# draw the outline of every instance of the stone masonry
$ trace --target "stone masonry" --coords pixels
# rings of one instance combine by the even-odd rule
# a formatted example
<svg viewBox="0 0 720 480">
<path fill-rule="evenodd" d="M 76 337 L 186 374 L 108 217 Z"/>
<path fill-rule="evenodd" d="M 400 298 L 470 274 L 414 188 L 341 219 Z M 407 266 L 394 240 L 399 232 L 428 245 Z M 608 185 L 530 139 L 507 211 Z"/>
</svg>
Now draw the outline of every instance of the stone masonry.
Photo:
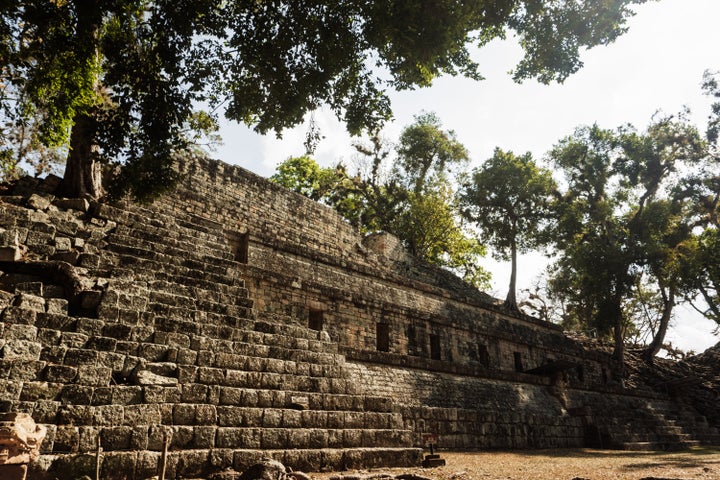
<svg viewBox="0 0 720 480">
<path fill-rule="evenodd" d="M 620 378 L 608 354 L 566 337 L 557 326 L 505 312 L 495 300 L 463 284 L 451 274 L 407 256 L 393 237 L 381 233 L 363 238 L 332 211 L 241 169 L 210 160 L 186 158 L 177 164 L 185 180 L 178 190 L 151 205 L 91 203 L 52 196 L 53 180 L 22 179 L 0 202 L 0 412 L 24 412 L 48 430 L 36 466 L 62 479 L 94 474 L 99 458 L 102 478 L 143 479 L 158 473 L 167 444 L 166 477 L 203 475 L 229 467 L 241 470 L 266 455 L 301 470 L 418 464 L 421 459 L 422 434 L 435 433 L 444 448 L 502 448 L 678 446 L 717 441 L 717 426 L 691 404 L 636 378 Z"/>
</svg>

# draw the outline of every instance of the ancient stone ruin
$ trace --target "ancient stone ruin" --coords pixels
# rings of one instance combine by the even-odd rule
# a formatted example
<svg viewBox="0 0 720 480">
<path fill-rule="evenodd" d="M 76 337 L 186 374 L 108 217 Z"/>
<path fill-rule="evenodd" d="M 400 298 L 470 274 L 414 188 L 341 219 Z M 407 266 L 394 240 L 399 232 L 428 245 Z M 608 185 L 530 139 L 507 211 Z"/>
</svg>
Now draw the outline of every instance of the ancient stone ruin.
<svg viewBox="0 0 720 480">
<path fill-rule="evenodd" d="M 583 447 L 628 448 L 675 448 L 720 440 L 717 369 L 659 362 L 663 369 L 631 364 L 623 379 L 603 347 L 570 338 L 554 325 L 506 312 L 496 300 L 469 287 L 451 274 L 406 255 L 395 238 L 382 233 L 364 238 L 330 209 L 285 190 L 245 170 L 207 159 L 186 159 L 178 163 L 185 180 L 178 190 L 151 205 L 94 203 L 53 197 L 54 179 L 22 179 L 0 197 L 0 412 L 30 415 L 46 432 L 30 474 L 48 471 L 59 479 L 99 475 L 105 479 L 146 479 L 164 469 L 166 478 L 202 476 L 230 468 L 241 471 L 266 456 L 299 471 L 417 465 L 422 461 L 423 438 L 436 438 L 440 448 L 462 449 Z"/>
</svg>

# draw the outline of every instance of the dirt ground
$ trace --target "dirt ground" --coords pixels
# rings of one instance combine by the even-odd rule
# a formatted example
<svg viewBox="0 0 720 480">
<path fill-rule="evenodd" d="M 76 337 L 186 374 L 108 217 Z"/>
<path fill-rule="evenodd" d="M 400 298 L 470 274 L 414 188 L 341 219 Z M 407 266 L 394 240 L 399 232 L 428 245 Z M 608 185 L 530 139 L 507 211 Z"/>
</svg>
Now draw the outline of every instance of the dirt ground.
<svg viewBox="0 0 720 480">
<path fill-rule="evenodd" d="M 651 479 L 655 480 L 678 479 L 684 480 L 707 479 L 720 480 L 720 447 L 700 448 L 679 452 L 647 452 L 581 449 L 528 451 L 518 452 L 485 452 L 457 453 L 441 452 L 442 457 L 446 459 L 447 466 L 430 469 L 414 468 L 328 474 L 311 474 L 314 479 L 329 480 L 333 477 L 343 476 L 367 478 L 383 473 L 394 475 L 409 473 L 436 480 L 571 480 L 575 479 L 592 480 L 632 480 Z"/>
</svg>

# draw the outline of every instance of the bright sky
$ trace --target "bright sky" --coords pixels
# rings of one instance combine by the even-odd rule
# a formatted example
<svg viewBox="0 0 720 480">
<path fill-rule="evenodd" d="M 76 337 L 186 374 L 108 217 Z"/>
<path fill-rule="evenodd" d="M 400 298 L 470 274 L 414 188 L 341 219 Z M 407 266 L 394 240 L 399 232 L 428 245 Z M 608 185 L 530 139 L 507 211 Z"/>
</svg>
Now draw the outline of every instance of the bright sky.
<svg viewBox="0 0 720 480">
<path fill-rule="evenodd" d="M 454 130 L 458 138 L 469 150 L 474 167 L 491 156 L 495 146 L 521 153 L 528 151 L 540 159 L 558 140 L 570 134 L 577 126 L 595 123 L 610 129 L 630 122 L 642 130 L 655 112 L 675 113 L 685 106 L 691 108 L 693 121 L 703 130 L 709 111 L 709 99 L 703 96 L 700 87 L 705 69 L 720 70 L 720 0 L 662 0 L 638 6 L 636 16 L 630 20 L 628 32 L 611 45 L 590 50 L 583 55 L 584 67 L 563 84 L 546 86 L 530 81 L 517 85 L 507 74 L 521 57 L 520 48 L 511 40 L 496 42 L 474 54 L 487 80 L 476 82 L 462 78 L 442 77 L 429 89 L 390 94 L 395 118 L 383 133 L 389 140 L 397 139 L 402 128 L 413 122 L 413 116 L 424 110 L 437 113 L 446 129 Z M 303 142 L 307 125 L 285 132 L 281 141 L 273 135 L 260 136 L 246 128 L 233 124 L 224 126 L 221 132 L 225 143 L 212 155 L 226 162 L 239 165 L 263 176 L 271 175 L 279 163 L 289 157 L 304 154 Z M 712 332 L 715 325 L 684 308 L 678 308 L 674 325 L 666 339 L 686 350 L 702 351 L 720 341 Z M 342 160 L 352 167 L 351 139 L 340 124 L 328 112 L 318 112 L 314 117 L 324 137 L 314 156 L 323 165 L 335 164 Z M 520 289 L 528 287 L 544 267 L 542 256 L 531 255 L 520 259 Z M 504 299 L 509 278 L 509 266 L 495 262 L 488 257 L 486 267 L 493 272 L 493 294 Z"/>
</svg>

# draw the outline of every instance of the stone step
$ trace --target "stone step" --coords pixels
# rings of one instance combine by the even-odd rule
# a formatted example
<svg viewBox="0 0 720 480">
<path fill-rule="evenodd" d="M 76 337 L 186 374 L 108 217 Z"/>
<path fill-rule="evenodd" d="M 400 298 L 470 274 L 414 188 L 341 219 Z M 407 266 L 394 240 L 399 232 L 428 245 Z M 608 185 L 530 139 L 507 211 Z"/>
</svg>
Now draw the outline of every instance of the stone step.
<svg viewBox="0 0 720 480">
<path fill-rule="evenodd" d="M 174 264 L 129 254 L 117 254 L 117 267 L 124 269 L 131 268 L 138 272 L 142 273 L 144 278 L 150 280 L 164 280 L 178 283 L 182 285 L 193 286 L 198 286 L 202 283 L 210 284 L 233 285 L 239 286 L 244 285 L 244 281 L 232 272 L 226 272 L 216 273 L 199 267 L 203 267 L 196 265 L 190 266 Z"/>
<path fill-rule="evenodd" d="M 242 428 L 316 429 L 397 430 L 405 430 L 402 417 L 398 413 L 382 412 L 333 410 L 300 410 L 293 408 L 263 407 L 244 407 L 233 405 L 216 405 L 204 403 L 153 403 L 146 401 L 142 403 L 123 405 L 116 404 L 98 405 L 84 405 L 63 403 L 60 399 L 35 398 L 22 394 L 23 401 L 41 401 L 43 410 L 38 409 L 36 416 L 38 422 L 91 427 L 121 426 L 132 427 L 154 425 L 177 426 L 206 426 Z M 47 390 L 61 392 L 63 384 L 50 384 Z M 144 396 L 144 400 L 160 400 L 159 395 L 154 398 L 149 394 Z M 39 383 L 30 387 L 36 393 L 41 386 Z M 133 392 L 127 391 L 121 394 L 128 396 Z"/>
<path fill-rule="evenodd" d="M 204 225 L 185 220 L 181 220 L 173 216 L 167 215 L 157 209 L 146 209 L 137 205 L 123 204 L 120 208 L 106 204 L 99 204 L 95 210 L 95 217 L 115 222 L 119 225 L 124 225 L 138 228 L 145 231 L 175 232 L 176 235 L 185 235 L 191 238 L 214 241 L 221 244 L 224 238 L 220 227 L 208 228 L 206 220 Z"/>
<path fill-rule="evenodd" d="M 117 408 L 116 412 L 122 411 L 123 406 L 158 404 L 164 412 L 175 404 L 205 405 L 209 408 L 262 409 L 295 409 L 301 407 L 313 412 L 336 412 L 394 414 L 390 398 L 370 395 L 325 394 L 287 390 L 272 390 L 256 388 L 217 387 L 200 384 L 177 384 L 172 386 L 117 384 L 100 387 L 63 382 L 61 376 L 77 375 L 79 369 L 48 365 L 50 379 L 43 379 L 19 381 L 0 379 L 0 399 L 5 402 L 41 402 L 34 413 L 40 423 L 53 423 L 59 410 L 66 404 L 86 412 L 90 407 Z M 400 426 L 396 421 L 400 418 L 392 416 L 393 428 Z"/>
<path fill-rule="evenodd" d="M 343 355 L 337 354 L 337 344 L 316 340 L 310 340 L 230 327 L 220 327 L 213 325 L 201 325 L 194 323 L 199 333 L 184 333 L 165 329 L 165 323 L 177 324 L 167 319 L 156 319 L 154 325 L 131 325 L 95 319 L 37 312 L 34 322 L 34 326 L 18 325 L 23 331 L 23 340 L 34 342 L 38 338 L 45 346 L 58 345 L 80 348 L 90 343 L 94 346 L 101 346 L 103 351 L 114 351 L 121 341 L 124 352 L 138 348 L 143 344 L 151 343 L 157 345 L 156 349 L 168 352 L 182 348 L 190 349 L 196 351 L 207 350 L 220 354 L 252 356 L 299 362 L 332 365 L 342 365 L 346 362 Z"/>
<path fill-rule="evenodd" d="M 213 352 L 203 351 L 189 358 L 195 359 L 197 364 L 190 365 L 168 361 L 167 352 L 156 348 L 157 344 L 139 344 L 136 350 L 119 352 L 117 348 L 124 348 L 124 344 L 118 342 L 115 352 L 99 351 L 94 348 L 75 348 L 64 345 L 55 345 L 36 349 L 39 353 L 33 358 L 12 359 L 0 358 L 0 366 L 4 369 L 3 374 L 16 379 L 55 381 L 53 375 L 59 375 L 56 371 L 72 368 L 60 378 L 69 377 L 64 382 L 102 387 L 110 385 L 111 381 L 119 381 L 118 375 L 129 377 L 135 367 L 145 369 L 144 365 L 163 362 L 176 368 L 168 378 L 176 378 L 181 383 L 194 383 L 207 385 L 275 390 L 292 390 L 296 391 L 353 395 L 359 391 L 343 369 L 333 366 L 317 366 L 306 363 L 297 363 L 292 369 L 294 373 L 264 371 L 262 365 L 291 370 L 292 363 L 270 362 L 262 358 L 248 358 L 245 369 L 196 366 L 207 364 Z M 219 360 L 209 364 L 220 365 Z M 49 378 L 45 366 L 51 373 Z M 2 350 L 9 348 L 7 343 Z"/>
<path fill-rule="evenodd" d="M 204 286 L 187 286 L 179 284 L 176 282 L 169 282 L 161 280 L 147 282 L 147 288 L 152 291 L 157 292 L 171 293 L 181 296 L 224 304 L 237 304 L 245 306 L 252 306 L 252 303 L 248 304 L 246 303 L 249 298 L 249 293 L 247 289 L 243 287 L 237 287 L 229 285 L 215 284 Z"/>
<path fill-rule="evenodd" d="M 178 267 L 201 272 L 207 275 L 228 276 L 228 269 L 231 268 L 229 261 L 216 262 L 190 258 L 186 252 L 174 252 L 170 254 L 164 253 L 160 251 L 133 245 L 126 245 L 118 243 L 110 243 L 107 247 L 108 251 L 118 254 L 121 259 L 129 257 L 151 261 L 164 266 L 166 268 Z M 128 264 L 121 261 L 121 265 Z"/>
<path fill-rule="evenodd" d="M 231 468 L 238 472 L 242 472 L 265 458 L 271 458 L 296 471 L 315 472 L 326 470 L 344 471 L 357 469 L 418 466 L 422 458 L 422 450 L 418 448 L 406 448 L 309 449 L 256 450 L 244 448 L 240 449 L 191 449 L 168 452 L 166 464 L 166 478 L 185 478 L 200 477 L 207 478 L 208 472 L 218 472 Z M 118 471 L 127 472 L 128 480 L 143 480 L 157 475 L 162 463 L 160 451 L 123 451 L 103 452 L 102 458 L 100 478 L 110 478 Z M 37 462 L 42 465 L 48 465 L 52 475 L 62 480 L 76 479 L 84 475 L 94 478 L 96 465 L 94 452 L 82 455 L 72 454 L 42 455 Z"/>
<path fill-rule="evenodd" d="M 165 214 L 160 208 L 147 208 L 134 204 L 128 204 L 119 209 L 115 208 L 114 212 L 119 213 L 119 217 L 126 217 L 129 221 L 116 220 L 110 217 L 106 217 L 119 223 L 131 226 L 138 226 L 144 230 L 169 230 L 174 232 L 178 235 L 184 235 L 192 238 L 213 239 L 221 243 L 224 237 L 222 224 L 205 218 L 193 215 L 178 216 Z M 97 215 L 104 219 L 110 211 L 104 204 Z"/>
<path fill-rule="evenodd" d="M 119 225 L 106 239 L 107 243 L 136 246 L 167 253 L 176 252 L 182 254 L 188 254 L 194 257 L 208 257 L 209 261 L 224 262 L 234 262 L 234 257 L 226 242 L 218 243 L 211 239 L 202 239 L 174 232 L 172 229 L 153 231 L 140 229 L 123 225 Z"/>
<path fill-rule="evenodd" d="M 219 427 L 212 425 L 197 426 L 157 425 L 144 424 L 133 426 L 104 426 L 58 425 L 53 432 L 49 432 L 43 447 L 44 453 L 69 453 L 85 450 L 92 445 L 96 445 L 98 434 L 104 449 L 109 451 L 135 449 L 155 451 L 162 450 L 164 433 L 168 432 L 170 439 L 169 449 L 244 448 L 269 450 L 280 449 L 366 448 L 387 447 L 408 447 L 412 445 L 412 432 L 405 430 L 377 429 L 333 429 L 245 427 Z"/>
</svg>

